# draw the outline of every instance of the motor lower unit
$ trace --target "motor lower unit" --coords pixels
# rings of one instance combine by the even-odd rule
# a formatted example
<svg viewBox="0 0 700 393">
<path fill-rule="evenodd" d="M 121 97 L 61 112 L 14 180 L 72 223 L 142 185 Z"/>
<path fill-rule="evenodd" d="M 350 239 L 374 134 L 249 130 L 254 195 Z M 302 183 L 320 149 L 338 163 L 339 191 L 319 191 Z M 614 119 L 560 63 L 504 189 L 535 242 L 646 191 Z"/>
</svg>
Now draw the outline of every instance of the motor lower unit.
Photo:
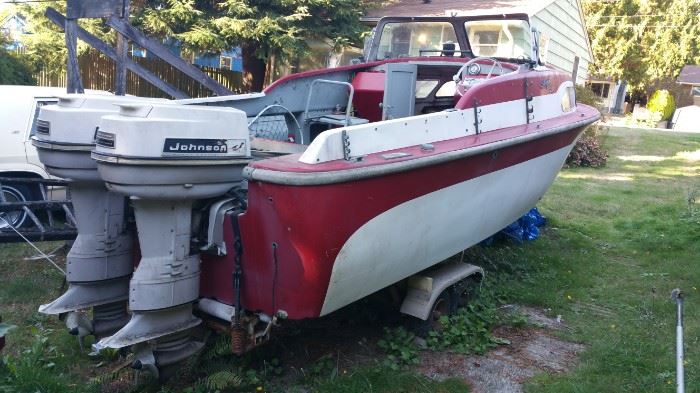
<svg viewBox="0 0 700 393">
<path fill-rule="evenodd" d="M 104 338 L 96 344 L 97 348 L 119 348 L 133 346 L 137 357 L 136 366 L 153 365 L 164 366 L 167 360 L 158 358 L 158 354 L 168 352 L 167 358 L 176 359 L 187 353 L 198 350 L 202 345 L 182 340 L 183 334 L 199 324 L 200 320 L 192 314 L 192 304 L 199 296 L 200 264 L 199 250 L 191 250 L 193 202 L 221 196 L 242 183 L 242 170 L 251 160 L 248 131 L 245 113 L 237 109 L 155 104 L 122 104 L 118 114 L 103 117 L 96 139 L 96 147 L 93 156 L 108 190 L 131 198 L 137 225 L 141 258 L 130 282 L 129 305 L 132 315 L 130 322 L 112 336 Z M 177 343 L 175 353 L 170 343 Z M 169 352 L 162 350 L 163 346 L 170 348 Z"/>
<path fill-rule="evenodd" d="M 40 307 L 40 312 L 47 314 L 69 314 L 66 320 L 69 330 L 80 337 L 92 334 L 99 338 L 111 334 L 123 326 L 128 321 L 127 306 L 129 278 L 133 271 L 133 234 L 126 222 L 126 198 L 122 195 L 108 191 L 99 175 L 95 161 L 91 157 L 91 152 L 94 148 L 96 129 L 103 116 L 119 111 L 116 104 L 137 101 L 157 102 L 162 100 L 100 95 L 67 95 L 60 98 L 57 105 L 43 107 L 38 120 L 37 133 L 32 139 L 42 163 L 51 175 L 67 179 L 77 222 L 78 235 L 67 257 L 66 278 L 69 284 L 68 290 L 56 300 Z M 80 312 L 91 308 L 93 312 L 91 318 Z"/>
</svg>

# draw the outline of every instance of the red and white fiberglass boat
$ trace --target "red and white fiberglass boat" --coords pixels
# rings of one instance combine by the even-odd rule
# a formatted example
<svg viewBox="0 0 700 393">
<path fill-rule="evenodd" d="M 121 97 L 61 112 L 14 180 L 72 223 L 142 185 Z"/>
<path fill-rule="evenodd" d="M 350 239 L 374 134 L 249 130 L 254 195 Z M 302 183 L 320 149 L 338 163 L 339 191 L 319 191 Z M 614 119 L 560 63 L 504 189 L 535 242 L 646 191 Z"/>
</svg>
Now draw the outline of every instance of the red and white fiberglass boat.
<svg viewBox="0 0 700 393">
<path fill-rule="evenodd" d="M 596 109 L 575 103 L 575 89 L 569 75 L 540 64 L 526 14 L 470 17 L 384 18 L 379 23 L 364 53 L 367 61 L 340 68 L 301 73 L 281 79 L 261 93 L 163 103 L 136 102 L 102 118 L 92 156 L 109 191 L 132 198 L 143 257 L 133 275 L 128 293 L 131 321 L 113 335 L 102 337 L 97 347 L 135 346 L 140 363 L 160 367 L 195 350 L 182 337 L 201 320 L 193 315 L 231 322 L 234 350 L 239 353 L 265 340 L 278 318 L 301 319 L 323 316 L 364 297 L 420 273 L 501 230 L 534 206 L 550 186 L 581 132 L 600 117 Z M 432 284 L 413 279 L 401 311 L 426 320 L 440 292 L 471 274 L 482 273 L 476 266 L 450 266 L 433 276 Z M 56 116 L 46 127 L 61 126 Z M 79 304 L 96 304 L 86 298 Z M 85 128 L 94 133 L 94 123 Z"/>
</svg>

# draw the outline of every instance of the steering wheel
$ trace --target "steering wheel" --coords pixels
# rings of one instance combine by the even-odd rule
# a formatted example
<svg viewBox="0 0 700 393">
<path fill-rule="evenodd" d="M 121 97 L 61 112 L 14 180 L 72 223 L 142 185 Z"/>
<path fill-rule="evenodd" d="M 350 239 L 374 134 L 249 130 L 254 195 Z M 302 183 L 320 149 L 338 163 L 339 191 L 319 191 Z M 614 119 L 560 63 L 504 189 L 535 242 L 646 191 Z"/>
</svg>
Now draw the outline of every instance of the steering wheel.
<svg viewBox="0 0 700 393">
<path fill-rule="evenodd" d="M 489 57 L 475 57 L 464 64 L 459 70 L 453 77 L 453 79 L 456 83 L 460 85 L 464 85 L 464 79 L 463 75 L 467 70 L 467 73 L 473 75 L 477 75 L 481 73 L 481 66 L 477 63 L 486 61 L 491 63 L 491 67 L 487 75 L 484 79 L 486 80 L 491 78 L 496 67 L 500 67 L 500 72 L 503 73 L 504 69 L 501 63 L 497 60 L 493 58 Z M 461 95 L 463 95 L 463 91 L 457 88 L 457 92 Z M 477 68 L 470 69 L 473 65 Z"/>
</svg>

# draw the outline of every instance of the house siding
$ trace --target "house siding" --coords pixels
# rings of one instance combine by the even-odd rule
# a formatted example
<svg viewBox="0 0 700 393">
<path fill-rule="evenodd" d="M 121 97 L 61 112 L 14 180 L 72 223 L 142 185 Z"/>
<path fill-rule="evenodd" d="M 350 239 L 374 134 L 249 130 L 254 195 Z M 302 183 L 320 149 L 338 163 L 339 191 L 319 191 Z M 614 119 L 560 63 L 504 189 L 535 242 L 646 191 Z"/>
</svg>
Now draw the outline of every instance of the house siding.
<svg viewBox="0 0 700 393">
<path fill-rule="evenodd" d="M 592 59 L 589 51 L 586 33 L 579 9 L 578 0 L 556 0 L 538 12 L 531 16 L 531 24 L 550 38 L 547 53 L 547 63 L 564 71 L 572 73 L 574 62 L 576 55 L 580 58 L 576 83 L 582 84 L 588 79 L 589 75 L 588 69 Z"/>
</svg>

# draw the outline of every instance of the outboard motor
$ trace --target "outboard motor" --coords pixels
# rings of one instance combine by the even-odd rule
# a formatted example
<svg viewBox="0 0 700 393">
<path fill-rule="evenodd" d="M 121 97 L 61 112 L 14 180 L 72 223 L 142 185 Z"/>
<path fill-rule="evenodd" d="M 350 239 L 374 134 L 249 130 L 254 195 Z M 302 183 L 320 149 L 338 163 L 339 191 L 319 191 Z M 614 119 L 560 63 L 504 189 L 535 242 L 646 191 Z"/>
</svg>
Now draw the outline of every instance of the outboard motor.
<svg viewBox="0 0 700 393">
<path fill-rule="evenodd" d="M 128 321 L 127 306 L 129 278 L 133 271 L 133 245 L 134 235 L 128 228 L 125 218 L 126 197 L 108 191 L 99 175 L 96 164 L 90 156 L 94 146 L 94 138 L 97 126 L 104 115 L 117 112 L 119 108 L 115 104 L 144 99 L 103 95 L 67 95 L 60 98 L 58 104 L 41 108 L 33 144 L 37 147 L 39 158 L 49 174 L 70 180 L 69 187 L 77 223 L 78 235 L 67 257 L 67 268 L 66 277 L 69 287 L 65 293 L 54 301 L 39 308 L 40 312 L 53 315 L 67 313 L 66 322 L 70 331 L 80 338 L 92 334 L 99 338 L 110 335 L 119 329 Z M 90 308 L 93 312 L 92 320 L 82 311 Z"/>
<path fill-rule="evenodd" d="M 190 333 L 201 321 L 192 314 L 192 303 L 199 298 L 200 258 L 197 250 L 191 250 L 193 201 L 219 197 L 243 182 L 242 170 L 251 160 L 249 135 L 245 113 L 237 109 L 197 106 L 129 104 L 121 106 L 119 114 L 104 117 L 96 136 L 96 148 L 93 154 L 101 176 L 109 190 L 131 197 L 135 215 L 141 252 L 141 260 L 130 282 L 129 303 L 132 317 L 128 324 L 113 335 L 98 341 L 95 349 L 132 347 L 137 359 L 132 366 L 138 369 L 146 369 L 157 374 L 159 369 L 179 361 L 197 352 L 204 344 L 191 340 Z"/>
</svg>

